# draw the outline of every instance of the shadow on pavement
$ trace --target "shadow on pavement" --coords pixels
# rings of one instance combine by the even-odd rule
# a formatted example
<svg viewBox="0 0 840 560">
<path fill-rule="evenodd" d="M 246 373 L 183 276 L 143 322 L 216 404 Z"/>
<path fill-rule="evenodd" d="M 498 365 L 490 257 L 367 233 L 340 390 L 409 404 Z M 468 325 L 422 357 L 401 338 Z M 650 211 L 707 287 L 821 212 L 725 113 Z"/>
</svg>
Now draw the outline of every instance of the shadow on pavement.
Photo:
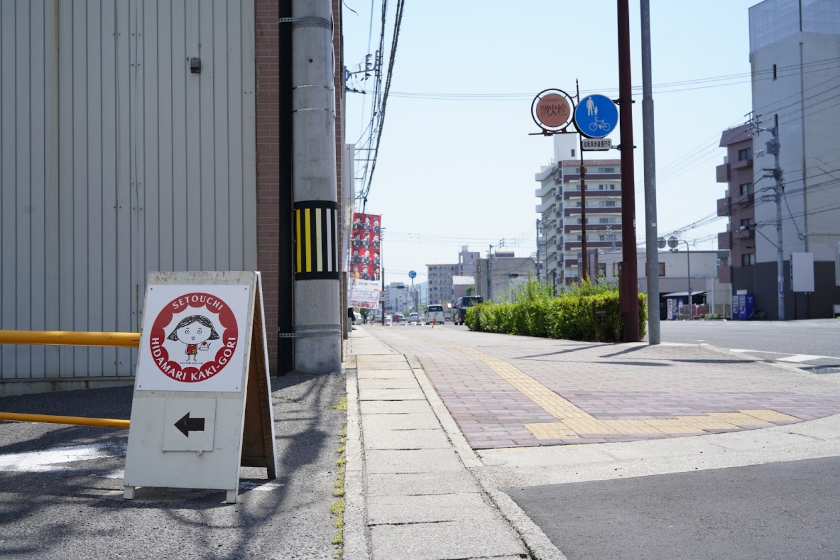
<svg viewBox="0 0 840 560">
<path fill-rule="evenodd" d="M 34 462 L 0 468 L 0 554 L 18 558 L 117 557 L 265 557 L 270 549 L 278 557 L 292 557 L 295 550 L 307 557 L 331 557 L 336 547 L 330 543 L 335 531 L 329 511 L 337 469 L 339 439 L 346 417 L 345 412 L 331 409 L 346 393 L 343 374 L 315 375 L 293 373 L 270 380 L 275 414 L 275 441 L 278 457 L 278 480 L 268 481 L 265 469 L 241 467 L 239 503 L 232 505 L 224 504 L 224 490 L 139 488 L 133 501 L 122 500 L 122 479 L 128 436 L 127 430 L 36 423 L 0 422 L 0 467 L 4 456 L 84 446 L 97 446 L 84 460 L 41 466 L 27 454 L 19 460 Z M 1 411 L 129 419 L 133 387 L 46 393 L 0 398 Z"/>
</svg>

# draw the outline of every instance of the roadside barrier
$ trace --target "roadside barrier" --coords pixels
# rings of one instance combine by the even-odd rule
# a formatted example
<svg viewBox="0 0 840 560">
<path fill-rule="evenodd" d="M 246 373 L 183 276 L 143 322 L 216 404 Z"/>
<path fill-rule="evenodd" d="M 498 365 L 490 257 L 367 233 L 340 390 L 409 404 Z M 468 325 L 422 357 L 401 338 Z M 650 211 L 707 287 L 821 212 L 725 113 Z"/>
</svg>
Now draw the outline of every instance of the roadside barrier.
<svg viewBox="0 0 840 560">
<path fill-rule="evenodd" d="M 93 346 L 134 348 L 139 347 L 140 333 L 114 332 L 36 331 L 0 330 L 0 344 L 35 345 Z M 32 414 L 25 414 L 0 412 L 0 420 L 10 421 L 75 425 L 129 429 L 130 420 Z"/>
<path fill-rule="evenodd" d="M 11 413 L 0 412 L 0 420 L 23 422 L 64 424 L 69 425 L 78 425 L 98 427 L 106 427 L 124 429 L 129 429 L 130 425 L 130 420 L 79 417 L 33 414 Z"/>
<path fill-rule="evenodd" d="M 88 346 L 121 347 L 139 347 L 140 333 L 116 332 L 85 332 L 63 331 L 36 331 L 0 330 L 0 344 L 51 345 Z"/>
</svg>

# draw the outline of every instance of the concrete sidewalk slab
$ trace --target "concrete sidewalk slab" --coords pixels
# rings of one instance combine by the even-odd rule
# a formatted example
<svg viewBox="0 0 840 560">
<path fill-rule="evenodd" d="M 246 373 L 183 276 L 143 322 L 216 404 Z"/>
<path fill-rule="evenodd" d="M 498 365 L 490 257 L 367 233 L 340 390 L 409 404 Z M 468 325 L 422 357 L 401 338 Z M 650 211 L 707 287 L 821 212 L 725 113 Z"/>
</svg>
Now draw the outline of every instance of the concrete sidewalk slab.
<svg viewBox="0 0 840 560">
<path fill-rule="evenodd" d="M 351 355 L 349 362 L 357 366 L 348 377 L 348 473 L 354 492 L 362 492 L 361 496 L 348 494 L 345 527 L 352 527 L 348 544 L 356 557 L 389 560 L 393 558 L 527 558 L 527 550 L 516 534 L 495 509 L 468 470 L 461 455 L 468 454 L 467 461 L 472 464 L 477 460 L 464 442 L 457 452 L 450 436 L 441 424 L 441 415 L 448 415 L 422 371 L 410 368 L 418 363 L 400 356 L 401 361 L 388 358 Z M 369 352 L 379 352 L 376 344 L 369 341 L 354 347 Z M 354 331 L 350 339 L 365 338 L 367 333 Z M 451 418 L 446 418 L 448 425 L 455 426 Z"/>
<path fill-rule="evenodd" d="M 472 521 L 395 525 L 382 525 L 371 528 L 371 537 L 373 558 L 390 559 L 402 558 L 418 560 L 491 558 L 498 560 L 527 558 L 526 552 L 514 537 L 506 524 L 499 520 Z"/>
<path fill-rule="evenodd" d="M 432 409 L 428 402 L 423 400 L 414 400 L 410 401 L 365 401 L 360 403 L 361 411 L 363 415 L 374 414 L 403 414 L 427 412 L 431 412 Z"/>
<path fill-rule="evenodd" d="M 433 429 L 431 430 L 440 429 L 440 425 L 435 414 L 430 411 L 428 412 L 398 414 L 378 414 L 367 416 L 363 416 L 363 426 L 364 430 L 371 429 L 404 430 Z"/>
<path fill-rule="evenodd" d="M 366 425 L 364 429 L 365 438 L 364 443 L 365 449 L 382 449 L 405 450 L 430 449 L 447 449 L 452 445 L 440 429 L 413 430 L 396 430 L 372 428 Z"/>
<path fill-rule="evenodd" d="M 448 472 L 445 477 L 437 473 L 422 472 L 418 473 L 384 474 L 369 474 L 368 479 L 369 485 L 368 496 L 414 496 L 428 494 L 450 494 L 476 492 L 479 490 L 479 486 L 471 474 L 465 470 Z"/>
<path fill-rule="evenodd" d="M 396 401 L 419 400 L 425 400 L 425 395 L 419 388 L 415 389 L 391 389 L 373 388 L 369 389 L 359 388 L 359 398 L 363 401 Z"/>
<path fill-rule="evenodd" d="M 449 521 L 486 520 L 496 519 L 495 515 L 483 500 L 478 492 L 468 493 L 430 494 L 415 496 L 368 496 L 368 514 L 369 524 L 374 525 L 384 524 L 435 523 Z"/>
<path fill-rule="evenodd" d="M 413 377 L 408 377 L 400 378 L 396 377 L 382 378 L 366 378 L 359 378 L 359 387 L 362 389 L 408 389 L 419 388 L 419 386 Z"/>
</svg>

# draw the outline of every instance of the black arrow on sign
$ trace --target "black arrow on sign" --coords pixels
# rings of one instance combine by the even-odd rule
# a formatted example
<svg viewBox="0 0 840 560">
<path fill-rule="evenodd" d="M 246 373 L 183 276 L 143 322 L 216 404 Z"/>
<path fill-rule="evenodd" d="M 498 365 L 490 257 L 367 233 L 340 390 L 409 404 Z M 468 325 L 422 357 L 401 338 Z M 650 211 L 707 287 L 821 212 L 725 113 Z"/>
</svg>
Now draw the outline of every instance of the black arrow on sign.
<svg viewBox="0 0 840 560">
<path fill-rule="evenodd" d="M 173 425 L 180 430 L 185 436 L 189 437 L 189 431 L 205 431 L 205 418 L 190 418 L 190 413 L 188 412 L 179 420 Z"/>
</svg>

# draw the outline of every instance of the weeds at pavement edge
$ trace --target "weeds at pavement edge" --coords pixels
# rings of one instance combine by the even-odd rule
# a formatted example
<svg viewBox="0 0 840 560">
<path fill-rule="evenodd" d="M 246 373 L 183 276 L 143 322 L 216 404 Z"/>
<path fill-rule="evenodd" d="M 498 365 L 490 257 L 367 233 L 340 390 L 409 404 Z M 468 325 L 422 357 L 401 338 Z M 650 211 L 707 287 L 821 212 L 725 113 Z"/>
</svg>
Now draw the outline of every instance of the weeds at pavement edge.
<svg viewBox="0 0 840 560">
<path fill-rule="evenodd" d="M 339 498 L 330 508 L 331 514 L 335 516 L 334 526 L 338 530 L 330 543 L 339 547 L 334 555 L 338 558 L 343 558 L 343 536 L 345 501 L 344 499 L 345 485 L 346 459 L 346 448 L 347 424 L 345 419 L 344 427 L 339 434 L 339 438 L 338 443 L 341 445 L 335 450 L 339 455 L 339 459 L 335 462 L 339 468 L 332 495 Z M 347 398 L 342 396 L 338 404 L 328 407 L 334 410 L 347 412 Z"/>
</svg>

